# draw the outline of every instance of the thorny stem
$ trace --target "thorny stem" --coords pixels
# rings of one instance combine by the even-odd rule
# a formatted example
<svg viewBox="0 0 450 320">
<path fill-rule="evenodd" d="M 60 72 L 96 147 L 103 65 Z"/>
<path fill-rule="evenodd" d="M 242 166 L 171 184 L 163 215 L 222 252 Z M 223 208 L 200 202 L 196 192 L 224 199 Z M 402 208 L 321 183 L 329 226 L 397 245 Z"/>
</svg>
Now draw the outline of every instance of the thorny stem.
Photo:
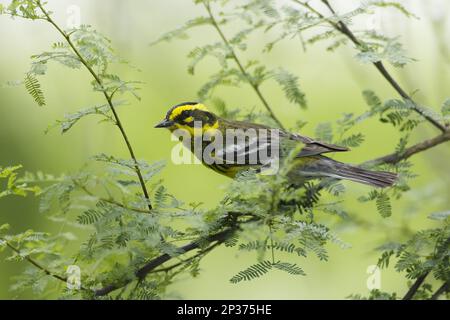
<svg viewBox="0 0 450 320">
<path fill-rule="evenodd" d="M 379 61 L 372 63 L 380 73 L 403 99 L 410 102 L 413 106 L 413 110 L 424 118 L 437 128 L 444 133 L 450 130 L 450 129 L 445 126 L 424 111 L 412 98 L 401 86 L 387 70 L 382 61 Z M 291 0 L 307 9 L 314 14 L 325 21 L 352 41 L 358 49 L 364 50 L 365 45 L 362 41 L 355 36 L 355 35 L 343 21 L 335 22 L 326 17 L 321 13 L 310 5 L 309 3 L 298 0 Z M 331 5 L 328 0 L 321 0 L 334 16 L 336 12 Z"/>
<path fill-rule="evenodd" d="M 60 33 L 67 42 L 76 56 L 94 78 L 96 83 L 102 88 L 102 92 L 107 102 L 114 117 L 115 123 L 119 129 L 127 147 L 129 153 L 134 163 L 134 168 L 137 175 L 144 196 L 147 202 L 147 206 L 150 211 L 152 210 L 152 206 L 150 202 L 150 199 L 148 191 L 146 187 L 145 182 L 132 146 L 123 125 L 117 112 L 115 109 L 112 99 L 112 95 L 109 95 L 105 89 L 104 89 L 102 80 L 96 72 L 92 68 L 79 51 L 75 45 L 70 38 L 70 35 L 61 29 L 51 17 L 49 13 L 45 10 L 40 1 L 36 1 L 38 6 L 44 15 L 46 19 L 45 20 L 54 26 L 56 30 Z"/>
<path fill-rule="evenodd" d="M 255 84 L 251 77 L 245 69 L 232 46 L 229 42 L 227 38 L 224 34 L 213 14 L 211 9 L 210 4 L 204 1 L 203 3 L 206 9 L 211 20 L 212 24 L 218 33 L 220 37 L 224 43 L 243 76 L 244 76 L 248 83 L 253 89 L 272 118 L 282 130 L 284 127 L 280 120 L 276 116 L 269 104 L 261 92 L 259 86 Z"/>
</svg>

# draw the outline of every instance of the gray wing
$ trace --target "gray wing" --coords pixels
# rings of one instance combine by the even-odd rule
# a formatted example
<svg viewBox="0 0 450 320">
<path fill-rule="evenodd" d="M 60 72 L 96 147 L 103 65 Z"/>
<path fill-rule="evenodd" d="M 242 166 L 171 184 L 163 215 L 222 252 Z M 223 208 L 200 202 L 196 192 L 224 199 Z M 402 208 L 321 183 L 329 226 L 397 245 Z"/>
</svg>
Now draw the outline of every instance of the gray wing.
<svg viewBox="0 0 450 320">
<path fill-rule="evenodd" d="M 289 138 L 293 140 L 301 141 L 301 142 L 305 143 L 305 147 L 298 153 L 297 157 L 304 157 L 309 156 L 320 155 L 324 153 L 339 152 L 343 152 L 351 150 L 346 147 L 336 145 L 315 140 L 311 138 L 297 134 L 289 134 Z"/>
<path fill-rule="evenodd" d="M 272 140 L 268 137 L 253 136 L 235 143 L 229 144 L 224 143 L 223 149 L 216 150 L 215 158 L 221 160 L 223 164 L 230 165 L 263 164 L 264 162 L 261 156 L 267 155 L 271 155 L 271 148 L 278 148 L 278 143 Z"/>
<path fill-rule="evenodd" d="M 279 130 L 280 136 L 274 139 L 269 135 L 265 136 L 257 135 L 253 136 L 236 143 L 227 144 L 224 142 L 223 147 L 216 151 L 214 158 L 224 165 L 235 165 L 256 164 L 263 165 L 278 157 L 283 151 L 280 150 L 280 139 L 284 137 L 294 141 L 302 142 L 305 145 L 297 155 L 297 157 L 317 156 L 325 153 L 349 151 L 348 148 L 315 140 L 308 137 L 297 134 L 286 133 Z"/>
</svg>

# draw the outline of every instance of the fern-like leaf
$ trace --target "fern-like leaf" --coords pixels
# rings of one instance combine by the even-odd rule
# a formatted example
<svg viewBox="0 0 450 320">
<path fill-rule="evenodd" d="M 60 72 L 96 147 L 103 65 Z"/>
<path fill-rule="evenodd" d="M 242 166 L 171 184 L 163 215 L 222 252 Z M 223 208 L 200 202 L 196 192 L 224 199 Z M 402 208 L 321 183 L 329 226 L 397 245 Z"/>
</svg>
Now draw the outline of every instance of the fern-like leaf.
<svg viewBox="0 0 450 320">
<path fill-rule="evenodd" d="M 272 263 L 269 261 L 263 261 L 261 262 L 253 265 L 244 270 L 241 271 L 230 279 L 230 282 L 234 284 L 238 283 L 242 281 L 249 281 L 260 277 L 269 272 L 272 268 Z"/>
<path fill-rule="evenodd" d="M 316 127 L 315 132 L 315 136 L 318 140 L 326 142 L 332 142 L 333 138 L 333 131 L 332 124 L 328 122 L 324 123 L 319 123 Z"/>
<path fill-rule="evenodd" d="M 99 211 L 92 209 L 84 211 L 81 215 L 80 214 L 77 218 L 77 222 L 81 224 L 86 225 L 93 224 L 100 220 L 103 216 L 103 213 Z"/>
<path fill-rule="evenodd" d="M 298 77 L 294 75 L 283 69 L 279 69 L 279 70 L 273 73 L 273 77 L 279 84 L 282 88 L 288 101 L 289 101 L 298 105 L 302 108 L 306 108 L 307 104 L 305 94 L 300 90 L 298 82 Z"/>
<path fill-rule="evenodd" d="M 354 148 L 360 146 L 364 141 L 364 135 L 360 133 L 358 133 L 350 136 L 340 141 L 338 144 L 344 146 Z"/>
<path fill-rule="evenodd" d="M 377 210 L 380 214 L 382 217 L 386 218 L 392 215 L 392 208 L 389 196 L 385 193 L 381 192 L 377 194 L 376 202 Z"/>
<path fill-rule="evenodd" d="M 25 77 L 24 81 L 25 87 L 27 91 L 32 97 L 39 106 L 45 106 L 45 99 L 42 89 L 41 91 L 41 86 L 38 80 L 35 76 L 30 73 L 28 73 Z"/>
<path fill-rule="evenodd" d="M 295 264 L 288 263 L 286 262 L 281 262 L 279 261 L 274 264 L 273 263 L 273 267 L 286 272 L 292 275 L 306 275 L 302 268 L 301 268 Z"/>
</svg>

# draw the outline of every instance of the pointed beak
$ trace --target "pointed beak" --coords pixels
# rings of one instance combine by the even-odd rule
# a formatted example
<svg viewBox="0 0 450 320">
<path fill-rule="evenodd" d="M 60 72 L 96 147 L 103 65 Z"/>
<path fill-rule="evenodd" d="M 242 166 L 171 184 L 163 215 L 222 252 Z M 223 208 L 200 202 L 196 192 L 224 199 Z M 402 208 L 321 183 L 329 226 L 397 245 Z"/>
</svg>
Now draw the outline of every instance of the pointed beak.
<svg viewBox="0 0 450 320">
<path fill-rule="evenodd" d="M 155 128 L 166 128 L 170 127 L 174 125 L 174 122 L 170 120 L 165 119 L 163 120 L 156 125 Z"/>
</svg>

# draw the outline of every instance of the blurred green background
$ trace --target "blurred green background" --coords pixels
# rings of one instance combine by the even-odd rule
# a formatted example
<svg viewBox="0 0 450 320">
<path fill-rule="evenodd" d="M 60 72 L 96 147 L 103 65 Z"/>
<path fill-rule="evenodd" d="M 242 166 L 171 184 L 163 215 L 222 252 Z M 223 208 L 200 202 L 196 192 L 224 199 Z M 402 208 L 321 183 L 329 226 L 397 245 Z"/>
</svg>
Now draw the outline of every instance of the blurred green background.
<svg viewBox="0 0 450 320">
<path fill-rule="evenodd" d="M 235 298 L 333 299 L 343 298 L 352 293 L 368 294 L 366 268 L 377 263 L 378 253 L 374 249 L 382 240 L 395 239 L 406 225 L 415 230 L 433 225 L 425 218 L 429 213 L 449 209 L 450 177 L 448 163 L 450 153 L 448 143 L 414 157 L 415 172 L 420 176 L 411 183 L 412 190 L 393 204 L 393 217 L 384 220 L 377 214 L 373 203 L 359 204 L 356 199 L 367 192 L 369 188 L 357 184 L 347 183 L 346 207 L 352 216 L 359 216 L 375 225 L 368 228 L 340 228 L 337 233 L 353 247 L 345 251 L 330 244 L 330 262 L 324 263 L 312 257 L 295 260 L 307 273 L 306 277 L 293 278 L 283 273 L 272 272 L 264 279 L 233 285 L 227 281 L 233 275 L 255 261 L 254 255 L 239 253 L 234 249 L 221 248 L 208 255 L 202 265 L 203 271 L 198 278 L 181 277 L 170 287 L 168 296 L 194 299 Z M 125 79 L 142 80 L 141 102 L 131 99 L 130 105 L 121 109 L 120 114 L 139 158 L 149 161 L 169 159 L 172 146 L 168 132 L 154 129 L 153 125 L 162 118 L 169 107 L 179 102 L 196 100 L 196 92 L 218 66 L 211 59 L 202 63 L 194 76 L 187 75 L 187 54 L 194 46 L 218 41 L 217 35 L 208 26 L 193 30 L 190 40 L 173 42 L 150 47 L 149 43 L 163 33 L 204 12 L 202 7 L 185 0 L 122 1 L 118 0 L 50 0 L 49 5 L 61 26 L 69 21 L 71 5 L 80 9 L 81 23 L 92 25 L 110 38 L 116 51 L 140 70 L 120 66 L 118 72 Z M 115 127 L 97 123 L 95 117 L 83 121 L 67 134 L 61 135 L 57 129 L 45 134 L 46 127 L 67 113 L 102 102 L 101 95 L 91 92 L 89 75 L 84 70 L 74 71 L 52 64 L 47 75 L 40 79 L 47 99 L 47 107 L 37 107 L 23 87 L 0 86 L 0 166 L 22 164 L 27 171 L 42 171 L 56 174 L 76 171 L 93 155 L 103 152 L 127 158 L 127 152 Z M 309 109 L 304 111 L 286 102 L 280 89 L 271 83 L 265 84 L 262 89 L 280 119 L 289 127 L 299 120 L 309 121 L 302 134 L 313 135 L 318 122 L 333 121 L 344 112 L 363 113 L 366 108 L 360 91 L 371 88 L 384 99 L 398 98 L 371 65 L 361 65 L 353 57 L 355 53 L 350 47 L 330 54 L 320 44 L 303 51 L 300 41 L 284 41 L 269 54 L 260 53 L 268 36 L 256 34 L 250 38 L 248 51 L 239 53 L 243 59 L 259 58 L 270 67 L 282 66 L 300 77 L 301 86 L 309 102 Z M 357 21 L 353 28 L 376 28 L 390 35 L 400 35 L 409 55 L 418 60 L 401 70 L 392 71 L 409 92 L 419 89 L 415 94 L 416 100 L 437 110 L 445 99 L 450 97 L 450 56 L 446 45 L 450 43 L 449 2 L 411 0 L 402 2 L 421 18 L 408 20 L 390 10 L 366 20 Z M 29 66 L 30 56 L 46 49 L 60 38 L 48 24 L 0 17 L 1 56 L 0 63 L 0 85 L 9 80 L 22 79 Z M 169 162 L 162 175 L 169 190 L 180 199 L 195 202 L 203 202 L 205 207 L 212 207 L 220 200 L 229 181 L 200 165 L 187 167 L 173 165 Z M 340 160 L 357 163 L 392 152 L 400 136 L 395 130 L 373 119 L 356 128 L 365 134 L 366 139 L 362 146 L 350 153 L 339 155 Z M 38 213 L 36 199 L 7 198 L 0 201 L 0 224 L 9 222 L 16 233 L 28 229 L 52 231 L 59 227 Z M 225 99 L 230 107 L 263 109 L 255 94 L 246 85 L 239 88 L 217 90 L 215 94 Z M 31 294 L 20 295 L 10 292 L 11 277 L 24 267 L 21 263 L 5 262 L 3 252 L 0 256 L 0 298 L 34 298 Z M 407 289 L 405 280 L 391 269 L 381 273 L 381 290 L 403 292 Z M 413 142 L 438 134 L 430 125 L 422 125 L 414 134 Z M 351 8 L 356 1 L 333 1 L 340 10 Z M 230 36 L 236 30 L 225 29 Z"/>
</svg>

